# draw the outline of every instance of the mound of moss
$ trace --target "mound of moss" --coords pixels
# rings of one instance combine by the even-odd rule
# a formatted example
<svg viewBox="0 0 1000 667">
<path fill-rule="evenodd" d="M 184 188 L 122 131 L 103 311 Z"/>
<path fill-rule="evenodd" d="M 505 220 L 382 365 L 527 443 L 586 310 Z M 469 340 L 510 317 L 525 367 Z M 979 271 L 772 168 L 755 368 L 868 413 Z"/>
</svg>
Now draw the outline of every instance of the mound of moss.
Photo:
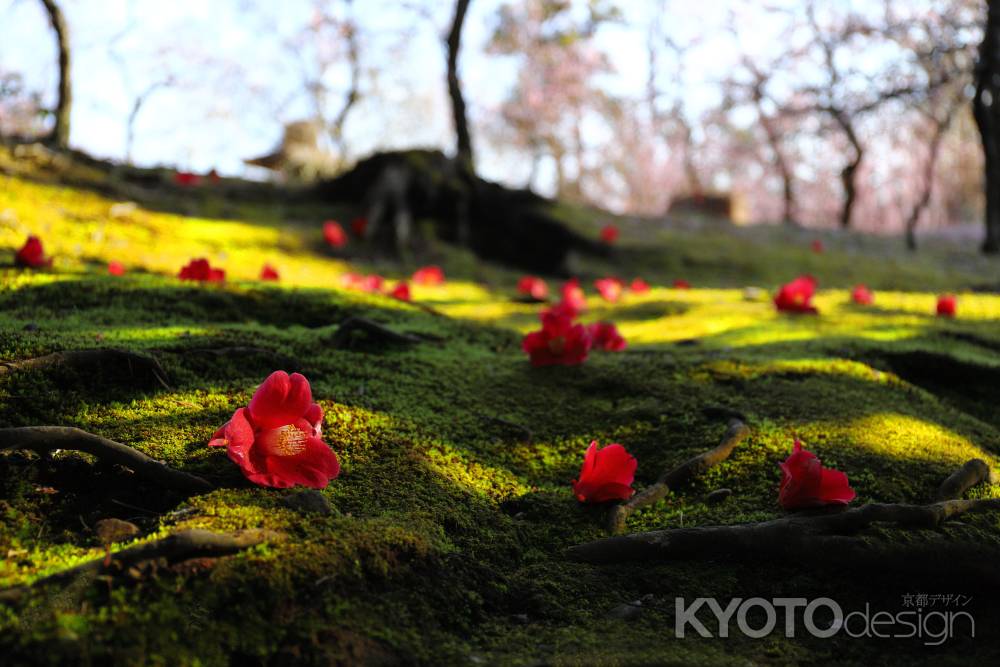
<svg viewBox="0 0 1000 667">
<path fill-rule="evenodd" d="M 583 366 L 532 369 L 519 347 L 522 333 L 534 327 L 540 307 L 513 300 L 514 274 L 440 247 L 435 258 L 450 274 L 444 287 L 414 287 L 415 305 L 339 289 L 338 275 L 352 268 L 403 277 L 412 269 L 328 256 L 320 246 L 319 218 L 286 204 L 242 206 L 199 192 L 188 216 L 146 205 L 111 211 L 118 199 L 86 188 L 60 186 L 55 175 L 16 162 L 0 180 L 0 246 L 13 251 L 28 232 L 41 235 L 56 262 L 50 271 L 0 270 L 0 360 L 15 361 L 66 350 L 117 348 L 156 357 L 166 374 L 166 386 L 103 373 L 58 367 L 0 375 L 0 426 L 66 425 L 103 435 L 212 482 L 217 490 L 199 496 L 162 488 L 82 454 L 64 451 L 47 458 L 19 450 L 0 453 L 0 589 L 27 584 L 105 554 L 94 525 L 105 517 L 130 521 L 141 531 L 114 551 L 186 528 L 271 530 L 275 538 L 236 555 L 177 564 L 159 563 L 111 580 L 82 578 L 62 587 L 37 586 L 15 603 L 0 604 L 0 651 L 4 664 L 565 664 L 598 665 L 965 663 L 997 656 L 1000 644 L 987 633 L 1000 614 L 976 583 L 941 577 L 917 581 L 887 570 L 864 577 L 798 564 L 728 562 L 724 555 L 704 561 L 594 566 L 569 561 L 564 548 L 603 535 L 604 509 L 579 505 L 569 490 L 590 441 L 620 442 L 639 459 L 636 487 L 651 484 L 662 470 L 715 445 L 725 427 L 711 407 L 743 413 L 753 432 L 730 459 L 628 520 L 628 530 L 749 522 L 777 517 L 778 466 L 797 435 L 828 464 L 848 473 L 860 501 L 925 502 L 953 469 L 974 456 L 996 466 L 1000 429 L 992 391 L 997 386 L 1000 296 L 962 292 L 955 321 L 933 317 L 935 292 L 990 280 L 983 271 L 954 271 L 938 256 L 881 261 L 885 246 L 834 248 L 820 257 L 771 230 L 725 235 L 646 230 L 623 220 L 623 245 L 613 263 L 582 265 L 581 275 L 638 273 L 657 286 L 682 275 L 704 289 L 655 288 L 611 306 L 593 297 L 584 321 L 615 320 L 630 345 L 624 353 L 594 353 Z M 959 635 L 937 650 L 918 639 L 785 638 L 779 631 L 763 639 L 674 637 L 675 597 L 833 597 L 845 608 L 899 608 L 902 594 L 963 593 L 972 597 L 978 635 Z M 333 510 L 326 516 L 292 509 L 283 501 L 296 491 L 253 487 L 208 439 L 275 368 L 304 372 L 326 414 L 323 434 L 342 462 L 342 475 L 321 492 Z M 749 283 L 768 289 L 802 270 L 820 276 L 819 318 L 778 315 L 766 297 L 742 290 Z M 349 347 L 334 344 L 340 324 L 359 315 L 422 340 L 404 345 L 364 339 Z M 172 277 L 194 255 L 225 266 L 230 279 L 224 286 L 194 286 Z M 986 541 L 1000 540 L 1000 516 L 977 515 L 952 528 Z M 871 308 L 850 306 L 846 287 L 860 279 L 878 288 Z M 283 281 L 272 287 L 253 280 L 265 261 L 278 266 Z M 575 211 L 571 223 L 594 231 L 602 220 L 592 213 Z M 104 275 L 112 258 L 130 267 L 124 278 Z M 706 503 L 707 494 L 722 487 L 734 491 L 722 504 Z M 920 540 L 919 531 L 888 531 L 885 539 Z M 971 495 L 997 498 L 1000 487 L 980 484 Z"/>
</svg>

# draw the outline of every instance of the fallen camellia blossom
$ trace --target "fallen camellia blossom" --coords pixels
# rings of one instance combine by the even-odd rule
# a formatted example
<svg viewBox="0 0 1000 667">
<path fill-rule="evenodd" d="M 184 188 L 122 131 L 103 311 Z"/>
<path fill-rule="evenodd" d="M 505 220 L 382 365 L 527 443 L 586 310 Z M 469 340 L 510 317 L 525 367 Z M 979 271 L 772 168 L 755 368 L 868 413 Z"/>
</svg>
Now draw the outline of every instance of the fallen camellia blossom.
<svg viewBox="0 0 1000 667">
<path fill-rule="evenodd" d="M 265 264 L 262 268 L 260 275 L 260 280 L 267 281 L 278 281 L 280 278 L 278 271 L 274 267 L 269 264 Z"/>
<path fill-rule="evenodd" d="M 548 295 L 548 285 L 544 280 L 536 276 L 523 276 L 519 281 L 517 287 L 517 291 L 522 294 L 528 296 L 536 301 L 543 301 L 547 299 Z"/>
<path fill-rule="evenodd" d="M 126 270 L 124 266 L 121 262 L 117 261 L 110 261 L 107 268 L 109 274 L 113 276 L 121 276 L 125 274 Z"/>
<path fill-rule="evenodd" d="M 389 293 L 390 297 L 403 301 L 411 302 L 411 293 L 410 288 L 407 282 L 401 280 Z"/>
<path fill-rule="evenodd" d="M 609 224 L 603 227 L 600 231 L 600 240 L 604 243 L 610 245 L 615 243 L 619 237 L 619 231 L 617 227 Z"/>
<path fill-rule="evenodd" d="M 583 312 L 587 307 L 586 296 L 577 278 L 572 278 L 564 283 L 561 290 L 562 301 L 577 312 Z"/>
<path fill-rule="evenodd" d="M 774 298 L 774 303 L 778 311 L 805 314 L 817 314 L 818 310 L 812 303 L 812 299 L 815 293 L 816 281 L 812 276 L 804 275 L 782 286 Z"/>
<path fill-rule="evenodd" d="M 323 223 L 323 232 L 324 238 L 328 245 L 334 248 L 342 248 L 347 244 L 348 240 L 346 233 L 337 221 L 329 220 Z"/>
<path fill-rule="evenodd" d="M 811 249 L 813 253 L 818 254 L 822 254 L 824 251 L 824 245 L 821 240 L 817 239 L 812 241 L 811 245 Z"/>
<path fill-rule="evenodd" d="M 860 305 L 872 305 L 874 297 L 873 292 L 868 289 L 865 285 L 861 284 L 853 288 L 851 296 L 853 303 Z"/>
<path fill-rule="evenodd" d="M 33 268 L 39 268 L 52 265 L 52 259 L 45 256 L 42 241 L 36 236 L 32 235 L 27 238 L 25 243 L 17 252 L 15 256 L 15 264 L 20 267 Z"/>
<path fill-rule="evenodd" d="M 590 333 L 584 325 L 574 323 L 567 311 L 556 306 L 539 314 L 542 324 L 541 330 L 528 333 L 522 341 L 522 348 L 529 356 L 532 366 L 539 367 L 554 365 L 576 365 L 586 360 L 592 344 Z"/>
<path fill-rule="evenodd" d="M 427 286 L 436 286 L 445 283 L 445 276 L 443 270 L 438 266 L 431 265 L 420 268 L 413 273 L 412 280 L 415 284 Z"/>
<path fill-rule="evenodd" d="M 256 390 L 247 407 L 236 410 L 231 419 L 214 434 L 208 446 L 225 446 L 229 457 L 250 481 L 263 486 L 283 488 L 299 485 L 320 489 L 339 475 L 340 467 L 336 454 L 322 441 L 321 432 L 323 411 L 320 406 L 312 401 L 311 388 L 307 379 L 299 373 L 288 374 L 284 371 L 275 371 Z"/>
<path fill-rule="evenodd" d="M 363 217 L 356 217 L 351 221 L 350 226 L 354 235 L 359 238 L 364 238 L 368 224 L 367 218 Z"/>
<path fill-rule="evenodd" d="M 782 476 L 779 493 L 779 503 L 785 509 L 794 509 L 816 507 L 827 505 L 845 505 L 855 498 L 856 494 L 849 484 L 846 473 L 823 467 L 816 455 L 802 447 L 802 443 L 797 438 L 794 442 L 793 453 L 780 465 Z"/>
<path fill-rule="evenodd" d="M 197 258 L 192 260 L 179 271 L 179 278 L 185 280 L 191 280 L 203 282 L 223 282 L 225 279 L 225 271 L 221 269 L 211 267 L 207 259 L 201 258 Z"/>
<path fill-rule="evenodd" d="M 950 294 L 946 294 L 939 296 L 936 308 L 936 315 L 944 317 L 954 317 L 956 314 L 957 304 L 957 300 L 955 296 Z"/>
<path fill-rule="evenodd" d="M 384 282 L 383 276 L 375 274 L 367 276 L 351 272 L 353 273 L 344 273 L 341 277 L 342 284 L 345 288 L 358 290 L 366 292 L 381 292 Z"/>
<path fill-rule="evenodd" d="M 621 297 L 624 287 L 623 283 L 618 278 L 603 278 L 595 281 L 594 285 L 600 294 L 602 298 L 611 303 L 617 302 Z"/>
<path fill-rule="evenodd" d="M 605 351 L 620 351 L 625 349 L 627 345 L 626 341 L 617 329 L 616 325 L 610 322 L 596 322 L 588 326 L 592 341 L 592 348 Z"/>
<path fill-rule="evenodd" d="M 579 475 L 579 479 L 572 482 L 573 493 L 580 502 L 597 503 L 615 500 L 627 500 L 635 493 L 631 487 L 637 466 L 637 460 L 625 450 L 623 446 L 615 442 L 599 450 L 597 441 L 592 441 L 586 452 Z"/>
<path fill-rule="evenodd" d="M 629 288 L 633 293 L 646 293 L 650 291 L 650 285 L 644 280 L 640 278 L 635 278 L 630 285 Z"/>
<path fill-rule="evenodd" d="M 199 185 L 201 181 L 201 177 L 197 174 L 190 172 L 182 171 L 174 172 L 173 180 L 176 185 L 184 187 L 190 187 Z"/>
<path fill-rule="evenodd" d="M 674 289 L 686 290 L 692 287 L 691 283 L 686 280 L 682 279 L 675 279 L 672 284 Z"/>
</svg>

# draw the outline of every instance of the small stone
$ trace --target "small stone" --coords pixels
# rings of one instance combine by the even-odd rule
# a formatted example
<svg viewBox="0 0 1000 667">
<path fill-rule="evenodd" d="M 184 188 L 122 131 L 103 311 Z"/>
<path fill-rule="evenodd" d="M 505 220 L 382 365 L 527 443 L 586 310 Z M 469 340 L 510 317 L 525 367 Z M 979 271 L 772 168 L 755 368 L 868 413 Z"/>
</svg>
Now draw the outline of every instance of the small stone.
<svg viewBox="0 0 1000 667">
<path fill-rule="evenodd" d="M 705 501 L 708 504 L 717 504 L 723 502 L 731 496 L 733 492 L 730 488 L 721 488 L 711 492 L 706 496 Z"/>
<path fill-rule="evenodd" d="M 317 490 L 304 490 L 285 496 L 281 501 L 282 504 L 301 513 L 316 513 L 324 516 L 333 514 L 334 510 L 325 496 Z"/>
<path fill-rule="evenodd" d="M 521 614 L 516 614 L 511 617 L 516 622 L 520 624 L 529 624 L 529 616 L 523 613 Z"/>
<path fill-rule="evenodd" d="M 29 332 L 34 332 L 39 330 L 39 324 L 32 322 L 28 322 L 23 328 L 24 331 Z"/>
<path fill-rule="evenodd" d="M 768 297 L 768 293 L 758 287 L 746 287 L 743 291 L 743 298 L 747 301 L 763 301 Z"/>
<path fill-rule="evenodd" d="M 634 601 L 622 604 L 615 607 L 610 610 L 607 615 L 610 618 L 621 620 L 631 620 L 639 616 L 642 612 L 642 600 L 634 600 Z"/>
<path fill-rule="evenodd" d="M 140 530 L 136 525 L 129 522 L 115 518 L 108 518 L 99 520 L 95 524 L 94 531 L 103 545 L 126 540 L 139 534 Z"/>
</svg>

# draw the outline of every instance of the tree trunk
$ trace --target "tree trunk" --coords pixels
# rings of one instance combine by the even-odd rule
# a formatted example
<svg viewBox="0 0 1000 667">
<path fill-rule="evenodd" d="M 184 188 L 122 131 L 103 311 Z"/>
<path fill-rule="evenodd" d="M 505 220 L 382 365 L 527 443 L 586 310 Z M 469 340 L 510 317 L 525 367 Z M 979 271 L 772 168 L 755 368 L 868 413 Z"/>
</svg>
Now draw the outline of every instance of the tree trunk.
<svg viewBox="0 0 1000 667">
<path fill-rule="evenodd" d="M 59 80 L 56 105 L 54 112 L 55 123 L 48 140 L 55 146 L 62 149 L 68 148 L 70 133 L 70 120 L 72 103 L 69 32 L 65 18 L 58 4 L 53 0 L 41 0 L 49 19 L 57 40 Z"/>
<path fill-rule="evenodd" d="M 982 248 L 983 253 L 993 254 L 1000 253 L 1000 80 L 1000 5 L 989 1 L 986 27 L 975 71 L 976 91 L 973 107 L 974 116 L 981 136 L 984 155 L 985 171 L 984 187 L 986 203 L 985 220 L 986 233 Z"/>
<path fill-rule="evenodd" d="M 841 128 L 849 142 L 855 154 L 841 172 L 841 179 L 844 192 L 844 198 L 839 221 L 841 228 L 846 229 L 851 226 L 853 210 L 857 197 L 857 186 L 856 181 L 857 173 L 863 159 L 864 151 L 850 118 L 841 110 L 835 110 L 832 115 L 835 121 Z"/>
<path fill-rule="evenodd" d="M 466 108 L 461 89 L 461 85 L 458 74 L 458 59 L 462 28 L 469 5 L 471 0 L 457 0 L 452 24 L 446 41 L 447 49 L 447 78 L 449 94 L 451 101 L 453 118 L 457 140 L 457 158 L 469 171 L 473 172 L 473 151 L 466 113 Z"/>
</svg>

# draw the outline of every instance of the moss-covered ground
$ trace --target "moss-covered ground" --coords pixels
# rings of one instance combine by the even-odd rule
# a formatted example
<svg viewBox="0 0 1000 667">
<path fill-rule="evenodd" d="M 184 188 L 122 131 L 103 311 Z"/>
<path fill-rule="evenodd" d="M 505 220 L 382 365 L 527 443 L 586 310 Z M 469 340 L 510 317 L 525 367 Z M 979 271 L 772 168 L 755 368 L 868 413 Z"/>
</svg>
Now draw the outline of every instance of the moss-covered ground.
<svg viewBox="0 0 1000 667">
<path fill-rule="evenodd" d="M 563 548 L 602 535 L 603 510 L 578 505 L 570 489 L 589 441 L 620 442 L 639 459 L 636 487 L 647 485 L 665 468 L 716 444 L 725 424 L 703 408 L 718 405 L 747 414 L 754 432 L 730 459 L 660 503 L 630 516 L 628 530 L 754 521 L 777 517 L 778 466 L 797 435 L 828 464 L 848 473 L 860 501 L 928 502 L 943 477 L 971 457 L 999 464 L 1000 296 L 970 289 L 1000 282 L 1000 265 L 953 247 L 906 255 L 894 240 L 824 235 L 825 253 L 810 252 L 811 233 L 774 229 L 693 231 L 623 219 L 620 247 L 609 260 L 578 259 L 573 267 L 586 283 L 606 273 L 646 278 L 655 288 L 607 306 L 592 293 L 586 320 L 614 320 L 630 343 L 622 354 L 595 354 L 582 366 L 532 369 L 519 345 L 541 308 L 513 300 L 517 272 L 481 264 L 462 252 L 432 246 L 420 260 L 442 264 L 450 279 L 441 287 L 414 287 L 414 305 L 339 288 L 339 275 L 351 269 L 403 278 L 416 266 L 377 264 L 324 250 L 318 224 L 326 217 L 349 218 L 354 211 L 285 203 L 249 203 L 209 190 L 160 190 L 136 206 L 111 208 L 126 197 L 105 174 L 2 153 L 0 160 L 0 295 L 0 360 L 18 360 L 61 350 L 114 347 L 153 354 L 169 375 L 169 389 L 58 368 L 0 377 L 0 426 L 70 425 L 103 435 L 212 481 L 219 489 L 197 497 L 166 491 L 70 451 L 46 460 L 25 452 L 0 452 L 0 588 L 24 584 L 105 553 L 92 528 L 98 519 L 117 516 L 141 527 L 140 542 L 183 528 L 274 530 L 279 538 L 235 556 L 142 574 L 135 582 L 80 581 L 58 589 L 40 587 L 19 604 L 0 605 L 0 663 L 208 665 L 229 664 L 857 664 L 992 664 L 1000 654 L 1000 611 L 991 592 L 966 581 L 906 578 L 886 570 L 862 577 L 800 564 L 707 561 L 597 567 L 567 561 Z M 846 608 L 901 609 L 903 594 L 969 595 L 978 630 L 933 648 L 918 639 L 785 638 L 779 631 L 763 639 L 674 637 L 675 597 L 832 597 Z M 325 412 L 325 438 L 341 459 L 343 473 L 322 492 L 336 510 L 330 517 L 297 513 L 280 502 L 290 491 L 253 487 L 208 439 L 266 376 L 277 367 L 304 372 Z M 338 324 L 353 313 L 432 339 L 413 346 L 332 347 Z M 819 317 L 777 315 L 767 296 L 780 283 L 808 270 L 820 279 Z M 48 270 L 15 270 L 10 260 L 28 233 L 41 235 L 55 262 Z M 174 278 L 180 266 L 199 255 L 227 269 L 224 286 L 197 286 Z M 1000 517 L 980 514 L 948 529 L 1000 541 Z M 933 316 L 937 292 L 959 292 L 959 316 L 951 321 Z M 877 290 L 874 307 L 850 305 L 848 288 L 860 280 Z M 566 209 L 569 222 L 594 235 L 604 218 L 596 213 Z M 646 595 L 641 614 L 623 621 L 609 611 Z M 255 280 L 265 261 L 282 272 L 277 286 Z M 734 491 L 724 503 L 707 505 L 704 495 L 723 486 Z M 106 262 L 120 260 L 130 269 L 123 278 L 106 275 Z M 972 496 L 1000 496 L 1000 486 L 980 485 Z M 691 291 L 664 287 L 680 276 L 695 284 Z M 887 539 L 919 540 L 911 531 Z"/>
</svg>

